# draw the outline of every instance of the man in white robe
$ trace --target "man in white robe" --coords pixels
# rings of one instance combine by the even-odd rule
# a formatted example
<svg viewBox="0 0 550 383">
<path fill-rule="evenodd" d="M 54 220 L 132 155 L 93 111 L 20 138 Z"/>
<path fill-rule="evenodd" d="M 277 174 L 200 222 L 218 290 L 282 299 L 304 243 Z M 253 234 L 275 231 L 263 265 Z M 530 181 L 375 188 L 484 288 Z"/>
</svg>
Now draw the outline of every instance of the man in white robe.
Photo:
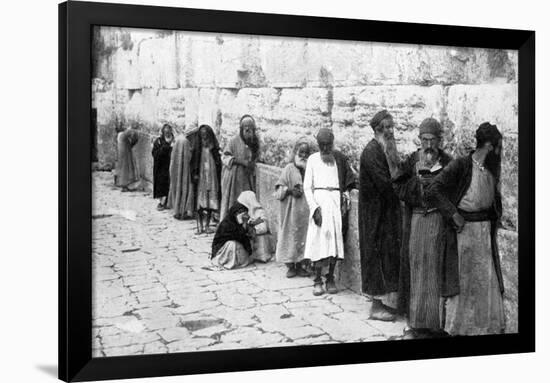
<svg viewBox="0 0 550 383">
<path fill-rule="evenodd" d="M 322 270 L 328 263 L 328 274 L 326 274 L 326 291 L 332 294 L 336 293 L 337 289 L 334 280 L 334 273 L 336 261 L 344 258 L 344 246 L 342 224 L 342 193 L 345 197 L 344 201 L 349 201 L 349 191 L 342 192 L 339 180 L 339 171 L 338 166 L 340 162 L 336 160 L 333 148 L 334 137 L 331 129 L 321 128 L 317 136 L 317 140 L 320 151 L 311 155 L 308 159 L 304 179 L 304 193 L 309 209 L 309 224 L 307 233 L 304 258 L 312 261 L 314 265 L 315 275 L 313 295 L 321 295 L 325 292 L 322 281 Z"/>
</svg>

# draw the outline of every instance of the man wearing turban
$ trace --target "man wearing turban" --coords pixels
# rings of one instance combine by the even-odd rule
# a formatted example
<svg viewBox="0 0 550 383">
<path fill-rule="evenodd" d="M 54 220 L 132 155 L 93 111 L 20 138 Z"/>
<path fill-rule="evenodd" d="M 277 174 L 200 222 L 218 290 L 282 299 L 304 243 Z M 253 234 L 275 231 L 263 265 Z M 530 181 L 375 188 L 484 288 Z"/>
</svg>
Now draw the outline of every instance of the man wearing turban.
<svg viewBox="0 0 550 383">
<path fill-rule="evenodd" d="M 334 150 L 334 136 L 331 130 L 327 128 L 323 128 L 318 132 L 317 141 L 320 151 L 311 155 L 308 159 L 304 179 L 304 193 L 309 209 L 309 220 L 306 241 L 304 258 L 312 261 L 314 265 L 315 275 L 313 295 L 321 295 L 325 292 L 322 281 L 322 271 L 324 266 L 328 264 L 325 287 L 327 292 L 332 294 L 337 293 L 334 277 L 336 261 L 344 258 L 344 238 L 347 225 L 347 214 L 350 204 L 349 192 L 355 185 L 355 179 L 347 160 L 341 152 Z"/>
<path fill-rule="evenodd" d="M 435 118 L 427 118 L 419 125 L 419 134 L 421 148 L 409 155 L 401 165 L 399 173 L 394 180 L 394 186 L 400 200 L 404 202 L 403 229 L 401 256 L 400 292 L 403 311 L 408 311 L 408 323 L 411 328 L 407 333 L 409 338 L 437 335 L 441 332 L 440 293 L 440 261 L 443 257 L 446 247 L 446 225 L 440 212 L 433 204 L 427 201 L 425 191 L 435 176 L 441 172 L 451 160 L 451 156 L 440 148 L 440 141 L 442 130 L 441 124 Z"/>
<path fill-rule="evenodd" d="M 374 115 L 370 122 L 375 136 L 367 145 L 363 151 L 360 160 L 359 189 L 359 229 L 362 285 L 363 292 L 372 298 L 372 303 L 370 317 L 375 320 L 392 321 L 396 318 L 393 310 L 397 308 L 400 264 L 401 221 L 400 204 L 399 200 L 393 189 L 391 174 L 397 169 L 398 160 L 393 133 L 394 122 L 392 116 L 385 109 Z"/>
</svg>

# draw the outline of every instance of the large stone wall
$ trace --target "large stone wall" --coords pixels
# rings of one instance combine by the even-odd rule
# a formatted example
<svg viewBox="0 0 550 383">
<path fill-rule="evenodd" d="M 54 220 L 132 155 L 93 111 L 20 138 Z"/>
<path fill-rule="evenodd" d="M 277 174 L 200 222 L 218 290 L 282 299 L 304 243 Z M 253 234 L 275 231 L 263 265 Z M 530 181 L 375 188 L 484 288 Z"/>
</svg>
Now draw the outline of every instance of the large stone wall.
<svg viewBox="0 0 550 383">
<path fill-rule="evenodd" d="M 404 155 L 419 146 L 417 125 L 426 117 L 436 117 L 444 126 L 444 147 L 456 156 L 472 148 L 475 128 L 485 120 L 497 124 L 504 135 L 502 189 L 504 209 L 503 223 L 506 235 L 502 238 L 505 273 L 514 274 L 517 270 L 516 232 L 517 228 L 517 172 L 518 122 L 517 51 L 292 38 L 173 31 L 163 31 L 101 27 L 94 30 L 94 66 L 92 84 L 92 105 L 97 111 L 97 148 L 100 167 L 112 167 L 116 160 L 116 131 L 125 127 L 133 120 L 140 120 L 143 130 L 137 150 L 144 179 L 151 179 L 150 143 L 164 122 L 171 123 L 180 132 L 205 123 L 213 126 L 222 144 L 238 131 L 238 121 L 243 114 L 251 114 L 256 119 L 262 144 L 260 162 L 281 167 L 290 148 L 299 136 L 315 134 L 320 127 L 331 127 L 335 133 L 337 147 L 346 154 L 356 170 L 360 153 L 372 136 L 368 121 L 376 111 L 386 107 L 395 117 L 398 150 Z M 270 180 L 278 169 L 261 168 L 259 193 L 275 217 L 276 202 L 269 196 Z M 512 284 L 517 279 L 512 274 L 507 283 Z"/>
<path fill-rule="evenodd" d="M 218 134 L 222 143 L 237 131 L 239 118 L 246 113 L 253 115 L 257 121 L 262 142 L 261 161 L 267 164 L 281 166 L 293 142 L 300 135 L 313 134 L 322 126 L 333 127 L 337 145 L 347 154 L 356 169 L 361 150 L 373 136 L 368 121 L 377 110 L 386 107 L 395 117 L 398 148 L 403 155 L 418 147 L 417 126 L 422 119 L 432 116 L 441 120 L 445 128 L 444 146 L 454 154 L 460 154 L 472 147 L 474 130 L 481 122 L 490 121 L 497 124 L 504 134 L 503 190 L 505 210 L 504 225 L 514 231 L 517 225 L 517 51 L 411 45 L 187 32 L 178 32 L 102 27 L 94 31 L 93 107 L 97 109 L 97 143 L 100 166 L 112 166 L 116 160 L 116 131 L 135 119 L 141 120 L 145 133 L 155 134 L 163 123 L 170 122 L 180 131 L 205 123 L 210 124 Z"/>
</svg>

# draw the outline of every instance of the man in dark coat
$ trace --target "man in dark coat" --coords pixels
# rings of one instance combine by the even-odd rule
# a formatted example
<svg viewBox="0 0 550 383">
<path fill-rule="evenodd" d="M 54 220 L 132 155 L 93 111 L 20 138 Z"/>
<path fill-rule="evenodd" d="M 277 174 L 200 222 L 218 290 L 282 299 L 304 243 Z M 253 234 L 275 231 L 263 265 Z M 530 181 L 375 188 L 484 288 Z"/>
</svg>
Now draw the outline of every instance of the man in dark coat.
<svg viewBox="0 0 550 383">
<path fill-rule="evenodd" d="M 497 227 L 502 211 L 501 195 L 499 190 L 502 136 L 495 125 L 485 122 L 476 130 L 476 149 L 468 155 L 454 160 L 436 177 L 426 190 L 427 200 L 438 208 L 452 230 L 447 230 L 446 245 L 448 249 L 442 263 L 443 271 L 441 283 L 441 293 L 446 298 L 445 309 L 445 331 L 451 335 L 472 335 L 497 334 L 504 331 L 505 325 L 503 298 L 504 288 L 497 243 Z"/>
<path fill-rule="evenodd" d="M 399 198 L 404 204 L 400 282 L 399 296 L 402 310 L 408 312 L 408 323 L 411 328 L 406 334 L 408 338 L 436 335 L 441 334 L 440 291 L 440 263 L 445 247 L 446 224 L 437 208 L 426 200 L 425 189 L 451 160 L 451 156 L 439 148 L 442 129 L 441 124 L 433 118 L 427 118 L 419 125 L 419 136 L 422 147 L 409 155 L 400 165 L 398 174 L 394 179 L 394 188 Z"/>
<path fill-rule="evenodd" d="M 363 151 L 360 160 L 359 189 L 359 229 L 361 264 L 362 288 L 363 292 L 372 298 L 372 303 L 370 317 L 375 320 L 392 321 L 396 318 L 392 311 L 397 307 L 397 296 L 399 280 L 400 260 L 401 222 L 400 202 L 393 189 L 391 171 L 396 168 L 398 161 L 393 134 L 394 123 L 392 116 L 385 110 L 381 110 L 371 119 L 370 124 L 374 132 L 375 136 L 367 145 Z"/>
</svg>

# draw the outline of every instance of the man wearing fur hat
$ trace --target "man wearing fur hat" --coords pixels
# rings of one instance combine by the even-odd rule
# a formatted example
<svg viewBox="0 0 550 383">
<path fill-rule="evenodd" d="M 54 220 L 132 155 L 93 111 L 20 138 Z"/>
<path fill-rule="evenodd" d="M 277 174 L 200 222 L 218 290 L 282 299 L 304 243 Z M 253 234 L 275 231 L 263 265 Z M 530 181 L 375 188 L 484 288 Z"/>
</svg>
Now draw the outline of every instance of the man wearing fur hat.
<svg viewBox="0 0 550 383">
<path fill-rule="evenodd" d="M 446 248 L 446 225 L 439 210 L 425 198 L 425 190 L 431 183 L 434 177 L 442 171 L 453 158 L 440 148 L 442 126 L 435 118 L 426 118 L 419 126 L 420 149 L 409 155 L 401 165 L 399 173 L 394 180 L 394 186 L 400 200 L 404 202 L 403 229 L 401 255 L 400 291 L 404 310 L 408 312 L 409 329 L 406 335 L 411 338 L 441 334 L 440 291 L 440 261 Z"/>
</svg>

